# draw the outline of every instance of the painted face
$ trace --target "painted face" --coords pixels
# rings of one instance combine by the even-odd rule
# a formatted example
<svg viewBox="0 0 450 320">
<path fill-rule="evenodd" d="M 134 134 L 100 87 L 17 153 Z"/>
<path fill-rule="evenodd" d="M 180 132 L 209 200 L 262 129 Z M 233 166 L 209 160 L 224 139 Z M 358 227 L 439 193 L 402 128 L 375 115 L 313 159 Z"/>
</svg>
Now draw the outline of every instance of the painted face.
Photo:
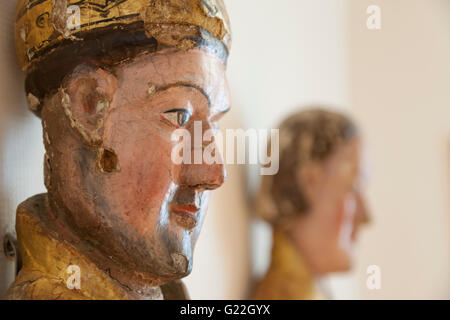
<svg viewBox="0 0 450 320">
<path fill-rule="evenodd" d="M 318 236 L 321 250 L 320 253 L 323 257 L 323 265 L 318 267 L 323 273 L 327 272 L 346 271 L 351 267 L 353 246 L 356 240 L 358 231 L 360 226 L 368 221 L 368 214 L 362 194 L 360 183 L 360 143 L 358 138 L 353 140 L 340 147 L 331 158 L 327 160 L 323 166 L 323 177 L 319 186 L 317 195 L 314 200 L 315 225 L 320 234 Z"/>
<path fill-rule="evenodd" d="M 193 250 L 207 209 L 209 192 L 222 184 L 226 178 L 223 164 L 174 164 L 171 159 L 172 149 L 176 143 L 171 140 L 172 133 L 178 128 L 185 128 L 194 137 L 194 121 L 201 122 L 203 132 L 216 126 L 218 120 L 229 108 L 229 104 L 224 65 L 219 59 L 199 49 L 186 52 L 166 52 L 141 56 L 108 72 L 97 68 L 79 69 L 75 71 L 62 94 L 61 92 L 66 117 L 70 119 L 70 128 L 58 128 L 45 122 L 51 121 L 51 113 L 57 106 L 50 105 L 43 110 L 43 121 L 47 128 L 47 153 L 51 174 L 49 190 L 56 190 L 58 200 L 70 213 L 69 223 L 75 227 L 106 256 L 142 275 L 151 274 L 164 281 L 185 277 L 191 271 Z"/>
</svg>

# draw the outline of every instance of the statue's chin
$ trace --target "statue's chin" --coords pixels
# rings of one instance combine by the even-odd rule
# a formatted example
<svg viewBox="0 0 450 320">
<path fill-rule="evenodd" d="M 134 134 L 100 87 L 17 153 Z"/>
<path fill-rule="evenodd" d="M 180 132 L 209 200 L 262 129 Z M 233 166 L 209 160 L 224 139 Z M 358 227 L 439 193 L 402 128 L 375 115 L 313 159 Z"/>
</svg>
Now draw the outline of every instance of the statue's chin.
<svg viewBox="0 0 450 320">
<path fill-rule="evenodd" d="M 148 261 L 147 265 L 148 269 L 146 273 L 151 278 L 155 278 L 163 280 L 164 283 L 176 280 L 179 280 L 188 276 L 189 276 L 193 269 L 192 256 L 189 250 L 186 252 L 182 252 L 168 249 L 172 252 L 169 256 L 164 256 L 169 259 L 162 260 L 160 255 L 158 260 L 152 259 L 152 261 Z"/>
<path fill-rule="evenodd" d="M 192 257 L 189 257 L 182 253 L 172 253 L 171 255 L 173 263 L 173 266 L 176 271 L 176 274 L 181 278 L 188 276 L 191 273 L 192 269 Z"/>
</svg>

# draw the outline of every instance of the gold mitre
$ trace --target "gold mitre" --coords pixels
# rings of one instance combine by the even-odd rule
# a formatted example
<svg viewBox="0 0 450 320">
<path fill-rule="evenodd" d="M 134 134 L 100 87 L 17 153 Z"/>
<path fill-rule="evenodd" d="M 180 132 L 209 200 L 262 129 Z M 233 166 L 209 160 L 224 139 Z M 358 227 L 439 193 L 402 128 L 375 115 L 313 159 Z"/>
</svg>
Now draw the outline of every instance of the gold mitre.
<svg viewBox="0 0 450 320">
<path fill-rule="evenodd" d="M 203 37 L 209 37 L 218 40 L 227 52 L 230 45 L 230 28 L 228 16 L 224 5 L 223 0 L 19 0 L 16 15 L 15 40 L 18 59 L 22 69 L 27 70 L 46 56 L 61 48 L 82 42 L 89 37 L 100 37 L 107 31 L 111 32 L 122 31 L 122 39 L 125 30 L 143 30 L 146 37 L 156 40 L 158 44 L 186 49 L 193 48 Z"/>
</svg>

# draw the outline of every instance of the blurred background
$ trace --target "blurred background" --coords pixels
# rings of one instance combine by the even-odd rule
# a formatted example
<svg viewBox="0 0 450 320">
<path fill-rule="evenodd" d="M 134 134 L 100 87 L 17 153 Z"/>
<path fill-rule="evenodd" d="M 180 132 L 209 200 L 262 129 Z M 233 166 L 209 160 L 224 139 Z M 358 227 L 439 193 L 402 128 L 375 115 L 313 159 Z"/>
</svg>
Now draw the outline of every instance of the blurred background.
<svg viewBox="0 0 450 320">
<path fill-rule="evenodd" d="M 358 122 L 363 132 L 368 171 L 367 196 L 373 218 L 371 225 L 362 230 L 353 271 L 347 274 L 332 275 L 325 281 L 335 299 L 450 299 L 450 62 L 450 0 L 225 0 L 231 19 L 233 31 L 233 43 L 228 72 L 234 108 L 223 120 L 221 128 L 276 128 L 281 119 L 300 107 L 319 103 L 345 111 Z M 264 274 L 270 257 L 271 231 L 265 223 L 254 219 L 250 203 L 258 188 L 260 178 L 257 166 L 228 166 L 228 179 L 222 188 L 214 192 L 208 215 L 196 249 L 193 273 L 185 280 L 193 299 L 246 299 L 251 280 Z M 39 120 L 27 111 L 23 86 L 23 77 L 15 62 L 13 43 L 13 19 L 16 1 L 0 0 L 2 7 L 0 14 L 0 185 L 0 236 L 14 231 L 14 211 L 20 202 L 37 193 L 44 192 L 42 166 L 44 151 Z M 13 280 L 13 265 L 0 254 L 0 297 Z M 367 269 L 371 264 L 381 267 L 381 290 L 369 290 L 366 285 Z M 371 14 L 366 11 L 371 4 L 380 7 L 381 29 L 370 30 L 366 24 Z"/>
</svg>

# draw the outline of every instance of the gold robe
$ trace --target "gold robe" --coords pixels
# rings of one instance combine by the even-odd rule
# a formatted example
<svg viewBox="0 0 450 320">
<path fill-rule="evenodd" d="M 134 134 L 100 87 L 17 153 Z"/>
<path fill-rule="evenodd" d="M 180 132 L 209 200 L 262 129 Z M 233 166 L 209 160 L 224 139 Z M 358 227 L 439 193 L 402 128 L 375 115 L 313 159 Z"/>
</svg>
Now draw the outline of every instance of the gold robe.
<svg viewBox="0 0 450 320">
<path fill-rule="evenodd" d="M 71 245 L 59 239 L 58 235 L 54 234 L 40 218 L 42 213 L 46 208 L 46 194 L 31 197 L 17 208 L 16 227 L 19 250 L 22 259 L 23 265 L 17 278 L 6 294 L 6 299 L 17 300 L 117 300 L 150 299 L 181 299 L 187 298 L 187 294 L 182 283 L 178 281 L 172 282 L 166 286 L 154 288 L 154 294 L 145 297 L 137 295 L 126 289 L 113 279 L 105 272 L 92 263 L 86 256 L 80 253 Z M 72 274 L 69 268 L 71 266 L 78 266 L 80 271 L 80 289 L 70 289 L 67 283 Z"/>
<path fill-rule="evenodd" d="M 290 239 L 281 231 L 275 228 L 273 238 L 272 258 L 270 266 L 265 276 L 256 286 L 253 295 L 253 299 L 258 300 L 318 300 L 324 298 L 319 291 L 316 286 L 314 277 L 308 269 L 303 259 Z"/>
</svg>

